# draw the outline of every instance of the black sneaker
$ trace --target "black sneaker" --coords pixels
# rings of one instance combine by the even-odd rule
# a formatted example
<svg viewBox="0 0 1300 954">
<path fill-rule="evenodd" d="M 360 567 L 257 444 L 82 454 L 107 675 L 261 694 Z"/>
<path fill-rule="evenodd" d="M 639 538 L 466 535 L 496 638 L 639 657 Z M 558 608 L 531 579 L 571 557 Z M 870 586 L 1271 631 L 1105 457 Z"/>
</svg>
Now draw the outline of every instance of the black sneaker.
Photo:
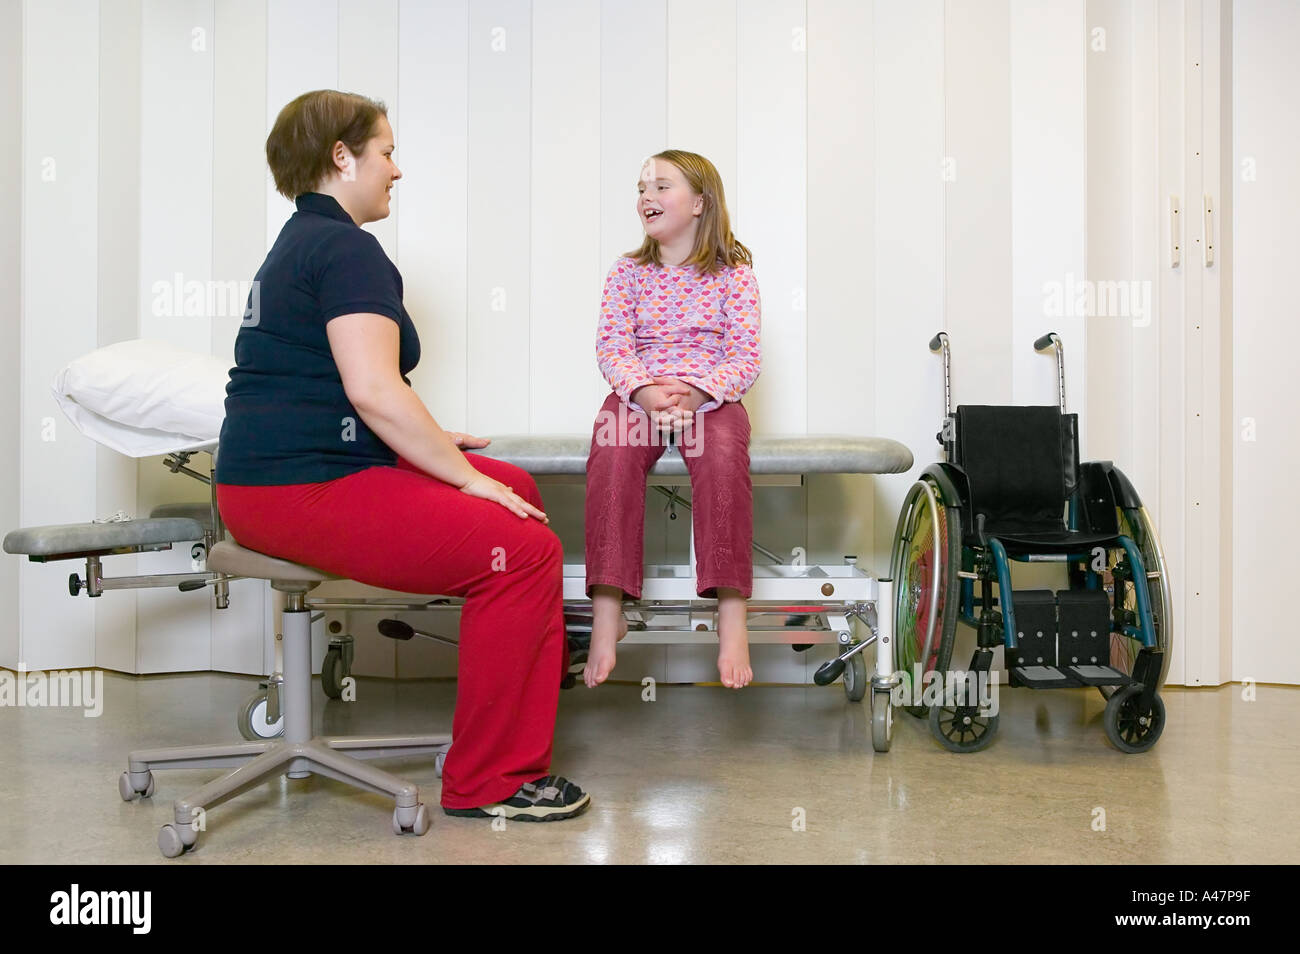
<svg viewBox="0 0 1300 954">
<path fill-rule="evenodd" d="M 513 796 L 501 802 L 481 807 L 464 809 L 443 808 L 447 815 L 465 817 L 503 817 L 511 820 L 540 822 L 560 820 L 576 817 L 590 806 L 590 796 L 573 783 L 559 776 L 549 775 L 523 785 Z"/>
</svg>

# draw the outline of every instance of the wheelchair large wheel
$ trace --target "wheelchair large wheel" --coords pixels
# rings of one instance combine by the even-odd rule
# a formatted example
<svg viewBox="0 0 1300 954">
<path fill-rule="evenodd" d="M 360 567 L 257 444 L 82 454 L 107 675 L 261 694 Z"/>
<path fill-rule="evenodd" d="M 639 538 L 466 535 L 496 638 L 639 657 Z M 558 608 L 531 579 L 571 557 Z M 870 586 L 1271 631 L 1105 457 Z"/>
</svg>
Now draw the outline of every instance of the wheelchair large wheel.
<svg viewBox="0 0 1300 954">
<path fill-rule="evenodd" d="M 939 487 L 924 476 L 910 488 L 901 511 L 893 547 L 891 574 L 895 582 L 895 629 L 894 668 L 901 673 L 906 698 L 914 701 L 905 707 L 910 714 L 924 718 L 928 707 L 920 704 L 925 674 L 934 670 L 941 674 L 948 670 L 955 640 L 961 560 L 960 509 L 945 504 Z"/>
<path fill-rule="evenodd" d="M 1162 663 L 1157 689 L 1163 686 L 1168 665 L 1170 640 L 1172 632 L 1172 600 L 1168 568 L 1152 521 L 1145 507 L 1134 509 L 1118 509 L 1120 533 L 1134 539 L 1145 568 L 1156 645 L 1162 652 Z M 1131 674 L 1139 651 L 1143 648 L 1141 641 L 1119 632 L 1111 632 L 1110 666 L 1126 674 Z M 1126 620 L 1138 621 L 1138 606 L 1135 583 L 1121 572 L 1118 581 L 1114 572 L 1106 572 L 1105 587 L 1114 602 L 1114 586 L 1123 586 L 1122 606 Z M 1102 685 L 1099 690 L 1108 701 L 1119 687 Z M 1116 555 L 1119 560 L 1124 557 L 1121 549 Z"/>
</svg>

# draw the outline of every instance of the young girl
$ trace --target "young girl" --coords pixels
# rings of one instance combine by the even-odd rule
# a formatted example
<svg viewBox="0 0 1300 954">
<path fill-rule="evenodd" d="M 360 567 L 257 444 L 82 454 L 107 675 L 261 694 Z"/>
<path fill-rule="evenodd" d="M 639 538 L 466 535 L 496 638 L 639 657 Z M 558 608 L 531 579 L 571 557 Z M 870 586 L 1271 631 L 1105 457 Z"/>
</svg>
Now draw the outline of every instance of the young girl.
<svg viewBox="0 0 1300 954">
<path fill-rule="evenodd" d="M 640 248 L 615 261 L 604 286 L 597 350 L 598 365 L 613 390 L 598 413 L 588 462 L 585 519 L 587 590 L 593 601 L 594 624 L 584 679 L 589 688 L 603 682 L 614 668 L 617 642 L 627 632 L 621 605 L 623 594 L 641 598 L 645 493 L 648 472 L 665 450 L 667 433 L 675 435 L 691 478 L 698 595 L 718 600 L 721 682 L 737 689 L 750 683 L 746 602 L 752 591 L 752 487 L 749 475 L 749 420 L 740 400 L 760 374 L 760 300 L 749 250 L 732 235 L 720 176 L 708 159 L 689 152 L 670 150 L 652 156 L 641 169 L 637 211 L 646 235 Z M 627 426 L 609 427 L 616 418 Z"/>
</svg>

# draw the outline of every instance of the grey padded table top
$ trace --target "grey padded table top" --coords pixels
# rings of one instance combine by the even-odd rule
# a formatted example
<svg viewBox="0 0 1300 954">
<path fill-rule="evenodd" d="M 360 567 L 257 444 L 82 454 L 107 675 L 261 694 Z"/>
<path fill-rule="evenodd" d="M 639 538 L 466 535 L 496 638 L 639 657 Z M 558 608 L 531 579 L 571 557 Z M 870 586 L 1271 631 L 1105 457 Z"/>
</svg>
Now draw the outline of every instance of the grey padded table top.
<svg viewBox="0 0 1300 954">
<path fill-rule="evenodd" d="M 754 437 L 750 445 L 751 473 L 757 475 L 798 475 L 824 473 L 853 474 L 902 473 L 911 468 L 914 458 L 906 446 L 892 439 L 836 435 L 787 437 Z M 574 435 L 506 435 L 493 438 L 488 446 L 470 452 L 512 463 L 534 475 L 584 475 L 590 446 L 590 437 Z M 685 460 L 675 449 L 662 456 L 650 473 L 658 475 L 686 475 Z"/>
<path fill-rule="evenodd" d="M 161 505 L 150 518 L 117 522 L 58 525 L 17 529 L 4 536 L 3 548 L 6 552 L 41 557 L 81 553 L 102 552 L 202 539 L 204 527 L 211 524 L 209 504 Z M 914 462 L 911 452 L 903 445 L 891 439 L 831 435 L 790 437 L 756 437 L 750 441 L 751 474 L 788 476 L 824 473 L 865 474 L 906 472 Z M 509 435 L 493 438 L 489 446 L 471 452 L 516 464 L 533 475 L 584 475 L 591 439 L 578 435 Z M 653 469 L 652 474 L 678 476 L 687 474 L 683 457 L 675 450 L 665 453 Z"/>
<path fill-rule="evenodd" d="M 114 522 L 40 526 L 17 529 L 7 534 L 2 542 L 5 552 L 33 557 L 47 557 L 70 554 L 110 553 L 114 551 L 203 539 L 203 527 L 195 520 L 178 517 L 151 518 Z"/>
</svg>

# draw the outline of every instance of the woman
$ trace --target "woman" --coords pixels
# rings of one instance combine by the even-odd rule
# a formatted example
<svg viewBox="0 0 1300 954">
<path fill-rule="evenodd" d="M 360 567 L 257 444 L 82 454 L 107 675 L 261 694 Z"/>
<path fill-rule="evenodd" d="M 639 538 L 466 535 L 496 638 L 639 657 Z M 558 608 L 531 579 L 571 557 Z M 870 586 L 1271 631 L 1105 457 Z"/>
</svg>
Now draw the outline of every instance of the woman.
<svg viewBox="0 0 1300 954">
<path fill-rule="evenodd" d="M 402 278 L 374 236 L 359 227 L 388 216 L 391 187 L 402 174 L 392 160 L 393 136 L 383 103 L 327 89 L 303 94 L 282 109 L 266 142 L 267 157 L 277 190 L 297 205 L 257 273 L 258 307 L 238 331 L 217 467 L 219 509 L 232 535 L 242 546 L 372 585 L 401 591 L 464 596 L 453 742 L 444 763 L 442 804 L 447 814 L 543 821 L 573 817 L 589 807 L 589 795 L 549 770 L 560 679 L 566 663 L 562 600 L 562 547 L 548 525 L 535 482 L 520 468 L 459 450 L 485 446 L 488 441 L 442 430 L 406 379 L 420 358 L 419 338 L 402 302 Z"/>
</svg>

